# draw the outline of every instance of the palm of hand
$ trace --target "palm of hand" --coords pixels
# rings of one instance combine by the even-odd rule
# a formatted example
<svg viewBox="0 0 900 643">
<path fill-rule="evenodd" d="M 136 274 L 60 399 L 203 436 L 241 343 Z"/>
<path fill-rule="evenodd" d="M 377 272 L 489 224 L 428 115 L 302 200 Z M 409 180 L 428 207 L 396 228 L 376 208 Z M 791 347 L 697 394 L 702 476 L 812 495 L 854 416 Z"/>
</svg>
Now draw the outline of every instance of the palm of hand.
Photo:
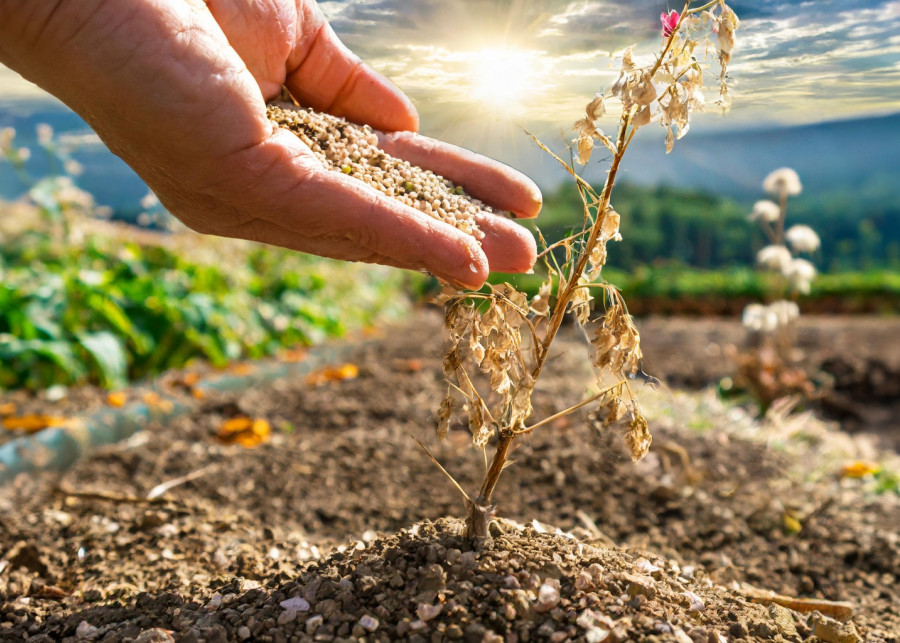
<svg viewBox="0 0 900 643">
<path fill-rule="evenodd" d="M 510 221 L 484 213 L 477 221 L 485 235 L 481 244 L 450 226 L 427 217 L 341 173 L 326 171 L 292 133 L 274 129 L 266 117 L 265 101 L 276 97 L 284 84 L 302 104 L 387 130 L 416 130 L 418 117 L 409 100 L 390 82 L 366 66 L 341 44 L 312 0 L 137 0 L 123 5 L 119 0 L 81 0 L 65 3 L 47 19 L 34 43 L 24 42 L 25 73 L 83 115 L 110 148 L 132 166 L 171 212 L 200 232 L 255 240 L 329 257 L 421 269 L 468 286 L 480 286 L 490 270 L 525 271 L 534 263 L 535 245 L 531 235 Z M 534 217 L 540 207 L 540 195 L 533 183 L 512 169 L 464 150 L 406 131 L 383 137 L 385 151 L 450 178 L 490 205 Z"/>
</svg>

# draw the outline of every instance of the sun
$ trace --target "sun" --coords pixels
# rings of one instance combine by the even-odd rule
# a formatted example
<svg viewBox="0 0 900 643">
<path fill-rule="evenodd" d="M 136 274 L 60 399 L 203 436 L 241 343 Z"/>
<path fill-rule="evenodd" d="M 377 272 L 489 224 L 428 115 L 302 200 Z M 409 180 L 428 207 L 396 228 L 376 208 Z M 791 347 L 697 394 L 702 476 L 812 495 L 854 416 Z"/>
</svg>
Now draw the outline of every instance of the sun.
<svg viewBox="0 0 900 643">
<path fill-rule="evenodd" d="M 536 93 L 537 56 L 535 52 L 511 47 L 490 47 L 470 52 L 468 70 L 472 98 L 491 110 L 512 115 L 522 110 L 527 98 Z"/>
</svg>

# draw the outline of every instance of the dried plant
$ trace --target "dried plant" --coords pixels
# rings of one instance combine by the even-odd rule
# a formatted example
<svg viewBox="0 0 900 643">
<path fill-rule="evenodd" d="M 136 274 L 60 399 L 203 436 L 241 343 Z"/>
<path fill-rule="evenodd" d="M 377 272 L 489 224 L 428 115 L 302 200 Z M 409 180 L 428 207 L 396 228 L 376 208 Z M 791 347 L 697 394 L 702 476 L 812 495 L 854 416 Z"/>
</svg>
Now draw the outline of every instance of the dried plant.
<svg viewBox="0 0 900 643">
<path fill-rule="evenodd" d="M 728 107 L 727 72 L 739 19 L 723 0 L 716 0 L 693 8 L 688 0 L 681 11 L 662 14 L 662 49 L 644 64 L 636 59 L 631 46 L 621 54 L 621 71 L 614 84 L 587 103 L 584 116 L 574 124 L 573 154 L 582 165 L 587 163 L 598 144 L 610 153 L 611 161 L 604 187 L 598 192 L 577 174 L 574 167 L 534 140 L 570 172 L 583 203 L 583 220 L 579 231 L 549 246 L 538 232 L 542 250 L 539 256 L 548 276 L 532 299 L 509 284 L 490 286 L 478 292 L 460 292 L 447 285 L 442 295 L 450 346 L 442 364 L 450 386 L 439 411 L 438 437 L 445 436 L 454 417 L 466 418 L 474 445 L 484 450 L 496 440 L 478 495 L 473 499 L 460 488 L 467 502 L 467 536 L 485 538 L 494 511 L 493 494 L 514 440 L 584 406 L 594 405 L 605 426 L 623 425 L 625 442 L 636 461 L 648 452 L 652 437 L 631 384 L 635 378 L 656 383 L 641 371 L 640 337 L 619 291 L 601 278 L 609 241 L 618 240 L 620 216 L 611 205 L 612 192 L 623 157 L 639 129 L 655 121 L 666 129 L 666 153 L 688 132 L 691 114 L 704 106 L 704 67 L 711 57 L 717 59 L 717 106 Z M 569 313 L 584 332 L 597 382 L 597 391 L 582 402 L 551 417 L 529 424 L 532 408 L 531 399 L 549 356 L 552 343 Z M 619 116 L 615 136 L 607 136 L 598 126 L 609 110 Z"/>
<path fill-rule="evenodd" d="M 814 396 L 818 388 L 812 377 L 800 364 L 802 355 L 796 346 L 796 322 L 800 315 L 796 297 L 809 293 L 817 271 L 810 261 L 798 255 L 815 253 L 821 244 L 818 234 L 807 225 L 795 225 L 785 231 L 788 197 L 799 195 L 803 189 L 799 177 L 792 168 L 780 168 L 770 173 L 763 181 L 763 189 L 778 201 L 765 199 L 756 202 L 748 218 L 759 225 L 770 243 L 757 253 L 757 265 L 762 270 L 775 273 L 780 281 L 778 298 L 769 304 L 751 303 L 745 307 L 742 320 L 748 332 L 748 344 L 742 351 L 735 351 L 736 373 L 733 384 L 740 390 L 746 390 L 757 400 L 764 412 L 777 398 L 793 395 L 809 398 Z"/>
</svg>

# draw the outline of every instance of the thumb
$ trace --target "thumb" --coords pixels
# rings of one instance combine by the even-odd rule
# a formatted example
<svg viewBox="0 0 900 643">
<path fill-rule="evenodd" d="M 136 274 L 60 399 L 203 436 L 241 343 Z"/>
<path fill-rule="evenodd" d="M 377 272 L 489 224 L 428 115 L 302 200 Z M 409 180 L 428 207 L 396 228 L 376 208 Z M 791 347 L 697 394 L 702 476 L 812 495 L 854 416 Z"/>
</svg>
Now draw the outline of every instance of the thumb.
<svg viewBox="0 0 900 643">
<path fill-rule="evenodd" d="M 389 131 L 407 130 L 414 131 L 418 130 L 418 115 L 409 98 L 385 77 L 365 64 L 343 44 L 316 7 L 316 14 L 304 29 L 312 30 L 310 37 L 302 37 L 289 59 L 290 64 L 285 83 L 295 98 L 305 106 L 346 118 L 354 122 L 368 124 L 374 128 Z"/>
</svg>

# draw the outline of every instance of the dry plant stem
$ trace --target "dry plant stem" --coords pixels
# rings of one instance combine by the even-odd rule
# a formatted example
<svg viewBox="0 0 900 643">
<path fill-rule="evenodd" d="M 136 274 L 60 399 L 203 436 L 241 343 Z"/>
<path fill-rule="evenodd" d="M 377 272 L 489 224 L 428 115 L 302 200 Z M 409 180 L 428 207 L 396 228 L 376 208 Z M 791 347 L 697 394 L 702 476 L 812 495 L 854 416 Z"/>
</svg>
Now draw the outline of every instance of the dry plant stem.
<svg viewBox="0 0 900 643">
<path fill-rule="evenodd" d="M 781 189 L 779 195 L 780 216 L 777 223 L 777 227 L 775 233 L 776 243 L 780 244 L 784 244 L 784 230 L 786 217 L 787 201 L 787 190 Z"/>
<path fill-rule="evenodd" d="M 475 392 L 463 391 L 463 396 L 477 411 L 470 414 L 470 429 L 481 447 L 487 439 L 485 429 L 492 426 L 497 433 L 497 443 L 477 498 L 468 505 L 467 536 L 484 538 L 493 512 L 492 497 L 516 436 L 529 432 L 598 399 L 595 397 L 526 428 L 525 423 L 531 410 L 530 399 L 550 353 L 550 348 L 568 312 L 574 311 L 582 323 L 590 322 L 590 295 L 580 289 L 605 284 L 593 284 L 606 261 L 606 241 L 617 237 L 619 217 L 611 208 L 611 194 L 624 155 L 637 130 L 655 118 L 650 104 L 656 101 L 656 114 L 667 129 L 666 149 L 670 152 L 675 140 L 673 127 L 677 127 L 679 140 L 687 131 L 690 112 L 705 104 L 699 90 L 704 72 L 696 59 L 687 60 L 699 42 L 687 35 L 678 51 L 682 26 L 704 24 L 719 34 L 720 90 L 724 102 L 726 87 L 725 69 L 734 44 L 733 32 L 738 26 L 737 18 L 723 0 L 712 0 L 692 9 L 693 0 L 683 0 L 683 9 L 672 28 L 663 14 L 664 36 L 660 54 L 649 68 L 636 67 L 629 48 L 623 57 L 622 73 L 607 93 L 597 95 L 586 107 L 585 116 L 575 123 L 578 162 L 585 165 L 597 140 L 613 154 L 604 186 L 599 193 L 566 163 L 532 136 L 537 145 L 557 160 L 573 178 L 583 203 L 584 219 L 581 231 L 544 249 L 540 256 L 546 260 L 551 274 L 535 301 L 540 301 L 539 324 L 528 324 L 533 338 L 534 361 L 527 365 L 520 359 L 514 384 L 497 356 L 485 365 L 485 354 L 478 335 L 467 329 L 453 331 L 456 344 L 447 357 L 459 358 L 459 345 L 465 332 L 469 332 L 471 354 L 478 349 L 481 355 L 474 358 L 483 371 L 505 378 L 491 388 L 505 397 L 504 416 L 488 425 L 483 420 L 483 399 Z M 640 342 L 636 331 L 629 326 L 628 333 L 616 328 L 629 323 L 618 318 L 599 328 L 590 348 L 600 351 L 594 359 L 609 359 L 613 349 L 630 351 Z M 632 420 L 625 438 L 635 460 L 644 455 L 651 441 L 646 420 L 640 413 L 625 375 L 615 386 L 631 399 Z M 615 143 L 596 128 L 596 121 L 606 112 L 605 98 L 618 97 L 623 106 Z M 627 358 L 631 374 L 638 372 L 640 351 L 620 353 L 614 372 L 622 369 Z M 607 315 L 620 317 L 628 312 L 614 288 L 606 291 L 615 302 Z M 669 86 L 660 95 L 652 84 L 657 73 L 666 67 Z M 620 396 L 615 396 L 615 422 L 627 411 Z M 449 394 L 441 421 L 445 433 L 452 410 Z M 562 246 L 567 251 L 562 268 L 552 251 Z M 711 9 L 703 21 L 687 18 Z M 509 333 L 519 342 L 522 336 L 517 327 Z M 457 316 L 448 314 L 448 323 L 457 324 Z M 721 15 L 714 16 L 715 6 L 721 5 Z M 602 342 L 613 342 L 606 348 L 598 349 Z M 514 352 L 506 346 L 501 356 Z M 456 379 L 469 382 L 464 374 Z M 593 365 L 602 368 L 613 363 Z M 554 286 L 556 301 L 552 302 Z"/>
<path fill-rule="evenodd" d="M 560 418 L 570 414 L 579 409 L 599 399 L 614 389 L 627 384 L 626 380 L 621 380 L 604 389 L 575 405 L 557 413 L 542 420 L 529 427 L 517 431 L 517 435 L 524 435 L 531 432 L 539 427 L 552 422 Z"/>
<path fill-rule="evenodd" d="M 742 593 L 752 602 L 766 605 L 776 604 L 798 612 L 806 613 L 817 611 L 824 615 L 842 621 L 848 621 L 852 616 L 854 607 L 850 602 L 832 601 L 821 599 L 813 599 L 799 598 L 781 595 L 769 590 L 763 590 L 745 585 L 742 589 Z"/>
<path fill-rule="evenodd" d="M 504 468 L 513 440 L 523 431 L 514 427 L 505 426 L 500 428 L 497 446 L 492 461 L 484 478 L 478 498 L 470 506 L 466 521 L 466 532 L 470 537 L 485 538 L 489 535 L 487 529 L 495 508 L 491 504 L 492 496 Z M 537 380 L 546 362 L 550 347 L 562 324 L 569 302 L 589 261 L 589 253 L 585 252 L 580 257 L 554 307 L 544 339 L 538 345 L 536 364 L 532 372 L 532 382 Z M 586 247 L 591 248 L 598 239 L 611 199 L 611 193 L 621 161 L 634 134 L 634 129 L 629 131 L 632 115 L 626 113 L 620 126 L 617 139 L 616 153 L 611 164 L 603 191 L 597 204 L 597 217 L 592 226 Z M 577 406 L 564 413 L 574 410 Z"/>
<path fill-rule="evenodd" d="M 155 486 L 149 491 L 146 497 L 147 500 L 153 500 L 157 498 L 161 498 L 166 493 L 177 486 L 194 480 L 207 474 L 218 466 L 217 464 L 211 464 L 180 477 L 166 481 Z"/>
<path fill-rule="evenodd" d="M 168 504 L 172 500 L 159 496 L 151 498 L 101 491 L 78 491 L 70 488 L 64 485 L 58 485 L 56 492 L 66 497 L 129 504 Z"/>
<path fill-rule="evenodd" d="M 585 252 L 580 257 L 572 273 L 568 276 L 565 288 L 558 298 L 549 322 L 548 330 L 541 344 L 538 359 L 532 374 L 532 379 L 536 382 L 545 363 L 551 345 L 562 323 L 569 303 L 589 260 L 589 253 Z M 602 224 L 607 214 L 611 198 L 611 193 L 621 161 L 634 134 L 634 130 L 628 132 L 631 120 L 631 115 L 626 115 L 621 125 L 617 139 L 617 153 L 614 157 L 597 208 L 597 218 L 593 225 L 585 248 L 591 248 L 595 244 L 602 229 Z"/>
</svg>

